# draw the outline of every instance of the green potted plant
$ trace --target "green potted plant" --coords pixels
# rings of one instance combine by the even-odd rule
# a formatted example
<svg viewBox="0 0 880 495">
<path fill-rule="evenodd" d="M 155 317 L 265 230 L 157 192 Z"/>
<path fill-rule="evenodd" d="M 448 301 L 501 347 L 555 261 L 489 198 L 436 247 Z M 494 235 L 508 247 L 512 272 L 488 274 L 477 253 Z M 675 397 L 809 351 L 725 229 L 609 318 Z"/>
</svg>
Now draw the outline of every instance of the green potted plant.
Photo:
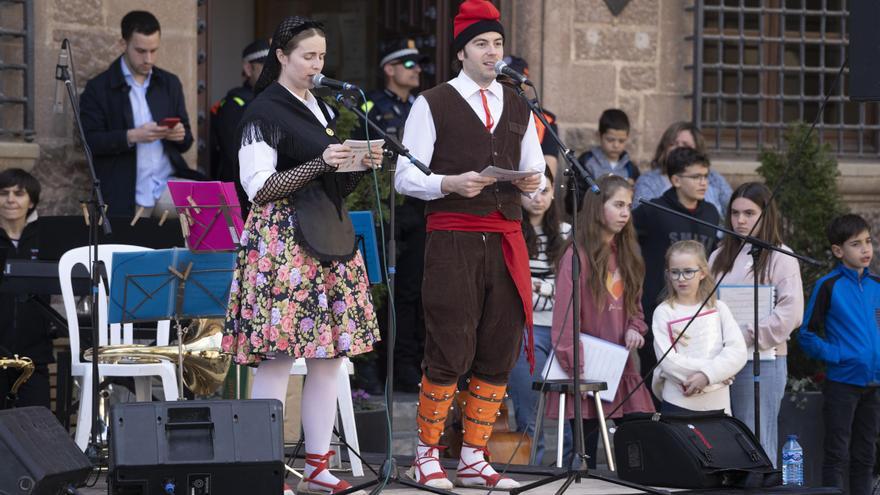
<svg viewBox="0 0 880 495">
<path fill-rule="evenodd" d="M 816 280 L 828 271 L 833 261 L 825 234 L 826 227 L 833 218 L 846 212 L 836 183 L 839 173 L 837 162 L 828 145 L 820 144 L 814 135 L 809 136 L 809 127 L 803 123 L 795 123 L 786 132 L 784 150 L 763 150 L 759 157 L 761 164 L 757 171 L 772 190 L 781 184 L 775 196 L 779 211 L 783 212 L 783 237 L 786 243 L 795 252 L 827 263 L 823 266 L 801 265 L 805 301 L 808 301 Z M 824 429 L 821 420 L 822 400 L 821 387 L 824 380 L 824 368 L 820 362 L 808 358 L 799 346 L 795 331 L 788 343 L 788 382 L 779 417 L 779 446 L 783 445 L 787 434 L 796 433 L 805 452 L 805 483 L 814 486 L 820 484 L 823 436 Z"/>
</svg>

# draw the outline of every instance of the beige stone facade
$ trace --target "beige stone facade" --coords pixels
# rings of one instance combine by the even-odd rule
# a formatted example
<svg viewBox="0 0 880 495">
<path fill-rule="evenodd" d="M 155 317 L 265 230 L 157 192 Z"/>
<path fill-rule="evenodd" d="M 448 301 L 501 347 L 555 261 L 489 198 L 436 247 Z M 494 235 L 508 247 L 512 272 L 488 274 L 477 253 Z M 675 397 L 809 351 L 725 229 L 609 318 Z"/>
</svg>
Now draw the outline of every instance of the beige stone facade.
<svg viewBox="0 0 880 495">
<path fill-rule="evenodd" d="M 556 113 L 565 142 L 579 153 L 596 143 L 597 119 L 604 108 L 617 107 L 627 111 L 633 127 L 629 153 L 644 170 L 661 133 L 673 120 L 691 120 L 692 54 L 693 14 L 686 10 L 692 0 L 631 0 L 618 17 L 613 16 L 603 0 L 501 0 L 497 2 L 507 31 L 507 52 L 523 56 L 530 62 L 532 79 L 536 82 L 546 108 Z M 34 170 L 46 188 L 41 210 L 47 213 L 71 213 L 77 211 L 76 203 L 86 195 L 88 183 L 83 156 L 73 134 L 72 114 L 66 104 L 64 114 L 52 113 L 55 85 L 52 77 L 61 39 L 68 37 L 73 42 L 79 89 L 121 53 L 119 21 L 128 10 L 147 8 L 159 17 L 163 30 L 160 66 L 177 74 L 183 83 L 191 122 L 196 131 L 197 45 L 197 2 L 125 0 L 35 0 L 36 144 L 0 145 L 0 166 L 25 165 L 35 161 Z M 874 162 L 841 162 L 841 189 L 855 210 L 877 218 L 880 181 L 874 173 Z M 714 166 L 725 174 L 733 185 L 755 178 L 755 156 L 713 156 Z M 222 22 L 223 7 L 211 13 L 212 24 L 222 25 L 226 37 L 251 38 L 254 25 L 241 25 L 239 34 L 234 31 L 236 23 Z M 256 18 L 259 14 L 258 2 L 245 2 Z M 196 145 L 185 157 L 195 167 Z M 456 0 L 447 0 L 449 11 L 454 16 Z M 214 88 L 208 80 L 212 94 L 222 94 L 226 88 Z M 223 59 L 233 70 L 235 63 Z M 219 52 L 212 57 L 219 63 Z"/>
<path fill-rule="evenodd" d="M 35 137 L 32 144 L 18 142 L 13 144 L 0 143 L 0 166 L 30 166 L 43 185 L 40 212 L 44 214 L 71 214 L 79 211 L 78 202 L 87 198 L 89 182 L 85 159 L 75 133 L 72 113 L 65 93 L 63 114 L 54 113 L 55 84 L 54 73 L 61 42 L 65 37 L 71 40 L 79 93 L 88 80 L 107 68 L 122 52 L 120 20 L 128 11 L 145 8 L 155 14 L 162 25 L 162 43 L 157 65 L 178 75 L 182 82 L 187 102 L 187 109 L 195 134 L 196 128 L 196 2 L 183 2 L 171 0 L 138 1 L 134 0 L 33 0 L 34 10 L 35 132 Z M 195 145 L 184 157 L 193 167 L 196 159 Z"/>
<path fill-rule="evenodd" d="M 693 14 L 685 9 L 694 3 L 690 0 L 631 0 L 619 16 L 614 17 L 603 0 L 509 0 L 500 2 L 508 34 L 507 52 L 521 55 L 530 62 L 530 77 L 539 88 L 545 107 L 557 115 L 562 136 L 568 146 L 579 153 L 598 143 L 596 133 L 599 117 L 604 108 L 619 107 L 628 114 L 633 128 L 628 152 L 645 171 L 661 134 L 671 122 L 692 119 L 691 95 L 694 75 L 689 68 L 693 61 L 693 43 L 687 39 L 693 34 Z M 839 186 L 847 204 L 853 211 L 869 218 L 880 229 L 880 177 L 877 160 L 859 161 L 841 160 Z M 713 155 L 713 166 L 725 175 L 733 187 L 750 180 L 758 180 L 756 156 Z"/>
</svg>

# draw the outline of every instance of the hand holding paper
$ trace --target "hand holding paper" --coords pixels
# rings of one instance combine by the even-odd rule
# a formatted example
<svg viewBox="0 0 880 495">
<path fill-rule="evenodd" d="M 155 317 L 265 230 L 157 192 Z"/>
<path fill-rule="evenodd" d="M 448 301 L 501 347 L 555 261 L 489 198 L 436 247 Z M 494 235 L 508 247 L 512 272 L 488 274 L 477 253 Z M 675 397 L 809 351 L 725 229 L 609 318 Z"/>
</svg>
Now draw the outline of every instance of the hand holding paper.
<svg viewBox="0 0 880 495">
<path fill-rule="evenodd" d="M 350 154 L 341 161 L 337 167 L 337 172 L 353 172 L 369 170 L 371 168 L 377 168 L 381 167 L 382 146 L 384 145 L 384 140 L 369 140 L 369 147 L 366 140 L 353 140 L 349 139 L 341 144 L 349 150 Z"/>
</svg>

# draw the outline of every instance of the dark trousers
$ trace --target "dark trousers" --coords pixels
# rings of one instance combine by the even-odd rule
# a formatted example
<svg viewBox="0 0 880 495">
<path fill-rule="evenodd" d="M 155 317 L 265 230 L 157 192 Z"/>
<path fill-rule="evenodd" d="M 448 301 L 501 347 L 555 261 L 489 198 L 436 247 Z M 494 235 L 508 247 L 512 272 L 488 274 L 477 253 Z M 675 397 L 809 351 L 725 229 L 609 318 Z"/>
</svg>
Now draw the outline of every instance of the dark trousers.
<svg viewBox="0 0 880 495">
<path fill-rule="evenodd" d="M 828 380 L 825 386 L 823 412 L 825 429 L 824 446 L 824 459 L 822 468 L 823 486 L 839 487 L 846 493 L 853 495 L 867 495 L 871 493 L 873 470 L 876 455 L 875 446 L 880 428 L 880 387 L 861 387 Z M 849 477 L 849 490 L 846 490 L 846 478 L 847 470 Z"/>
<path fill-rule="evenodd" d="M 50 376 L 47 364 L 39 364 L 35 366 L 34 372 L 28 380 L 19 388 L 17 400 L 10 406 L 14 407 L 39 406 L 50 408 Z M 16 380 L 20 375 L 20 369 L 11 369 L 0 370 L 0 409 L 5 408 L 7 402 L 6 398 Z"/>
<path fill-rule="evenodd" d="M 451 384 L 470 371 L 475 376 L 493 384 L 505 384 L 521 350 L 524 325 L 524 313 L 521 300 L 503 259 L 501 234 L 457 231 L 436 231 L 427 233 L 425 263 L 422 291 L 426 334 L 423 370 L 430 381 L 440 384 Z"/>
</svg>

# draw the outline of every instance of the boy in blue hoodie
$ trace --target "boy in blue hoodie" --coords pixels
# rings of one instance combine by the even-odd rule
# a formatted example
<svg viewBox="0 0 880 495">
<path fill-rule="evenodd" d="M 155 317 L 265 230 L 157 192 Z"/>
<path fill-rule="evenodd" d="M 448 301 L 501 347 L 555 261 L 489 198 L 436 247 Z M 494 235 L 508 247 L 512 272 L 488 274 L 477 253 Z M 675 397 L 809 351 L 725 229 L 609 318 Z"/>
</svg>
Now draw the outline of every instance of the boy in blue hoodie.
<svg viewBox="0 0 880 495">
<path fill-rule="evenodd" d="M 875 444 L 880 428 L 880 326 L 880 278 L 868 271 L 873 255 L 873 244 L 868 223 L 857 215 L 847 214 L 834 219 L 826 231 L 833 255 L 841 261 L 831 272 L 818 280 L 813 290 L 798 337 L 799 342 L 808 356 L 826 362 L 827 380 L 824 391 L 823 413 L 825 425 L 823 472 L 823 485 L 841 488 L 846 493 L 855 495 L 870 494 L 876 453 Z M 848 465 L 849 490 L 846 489 L 846 469 Z"/>
</svg>

